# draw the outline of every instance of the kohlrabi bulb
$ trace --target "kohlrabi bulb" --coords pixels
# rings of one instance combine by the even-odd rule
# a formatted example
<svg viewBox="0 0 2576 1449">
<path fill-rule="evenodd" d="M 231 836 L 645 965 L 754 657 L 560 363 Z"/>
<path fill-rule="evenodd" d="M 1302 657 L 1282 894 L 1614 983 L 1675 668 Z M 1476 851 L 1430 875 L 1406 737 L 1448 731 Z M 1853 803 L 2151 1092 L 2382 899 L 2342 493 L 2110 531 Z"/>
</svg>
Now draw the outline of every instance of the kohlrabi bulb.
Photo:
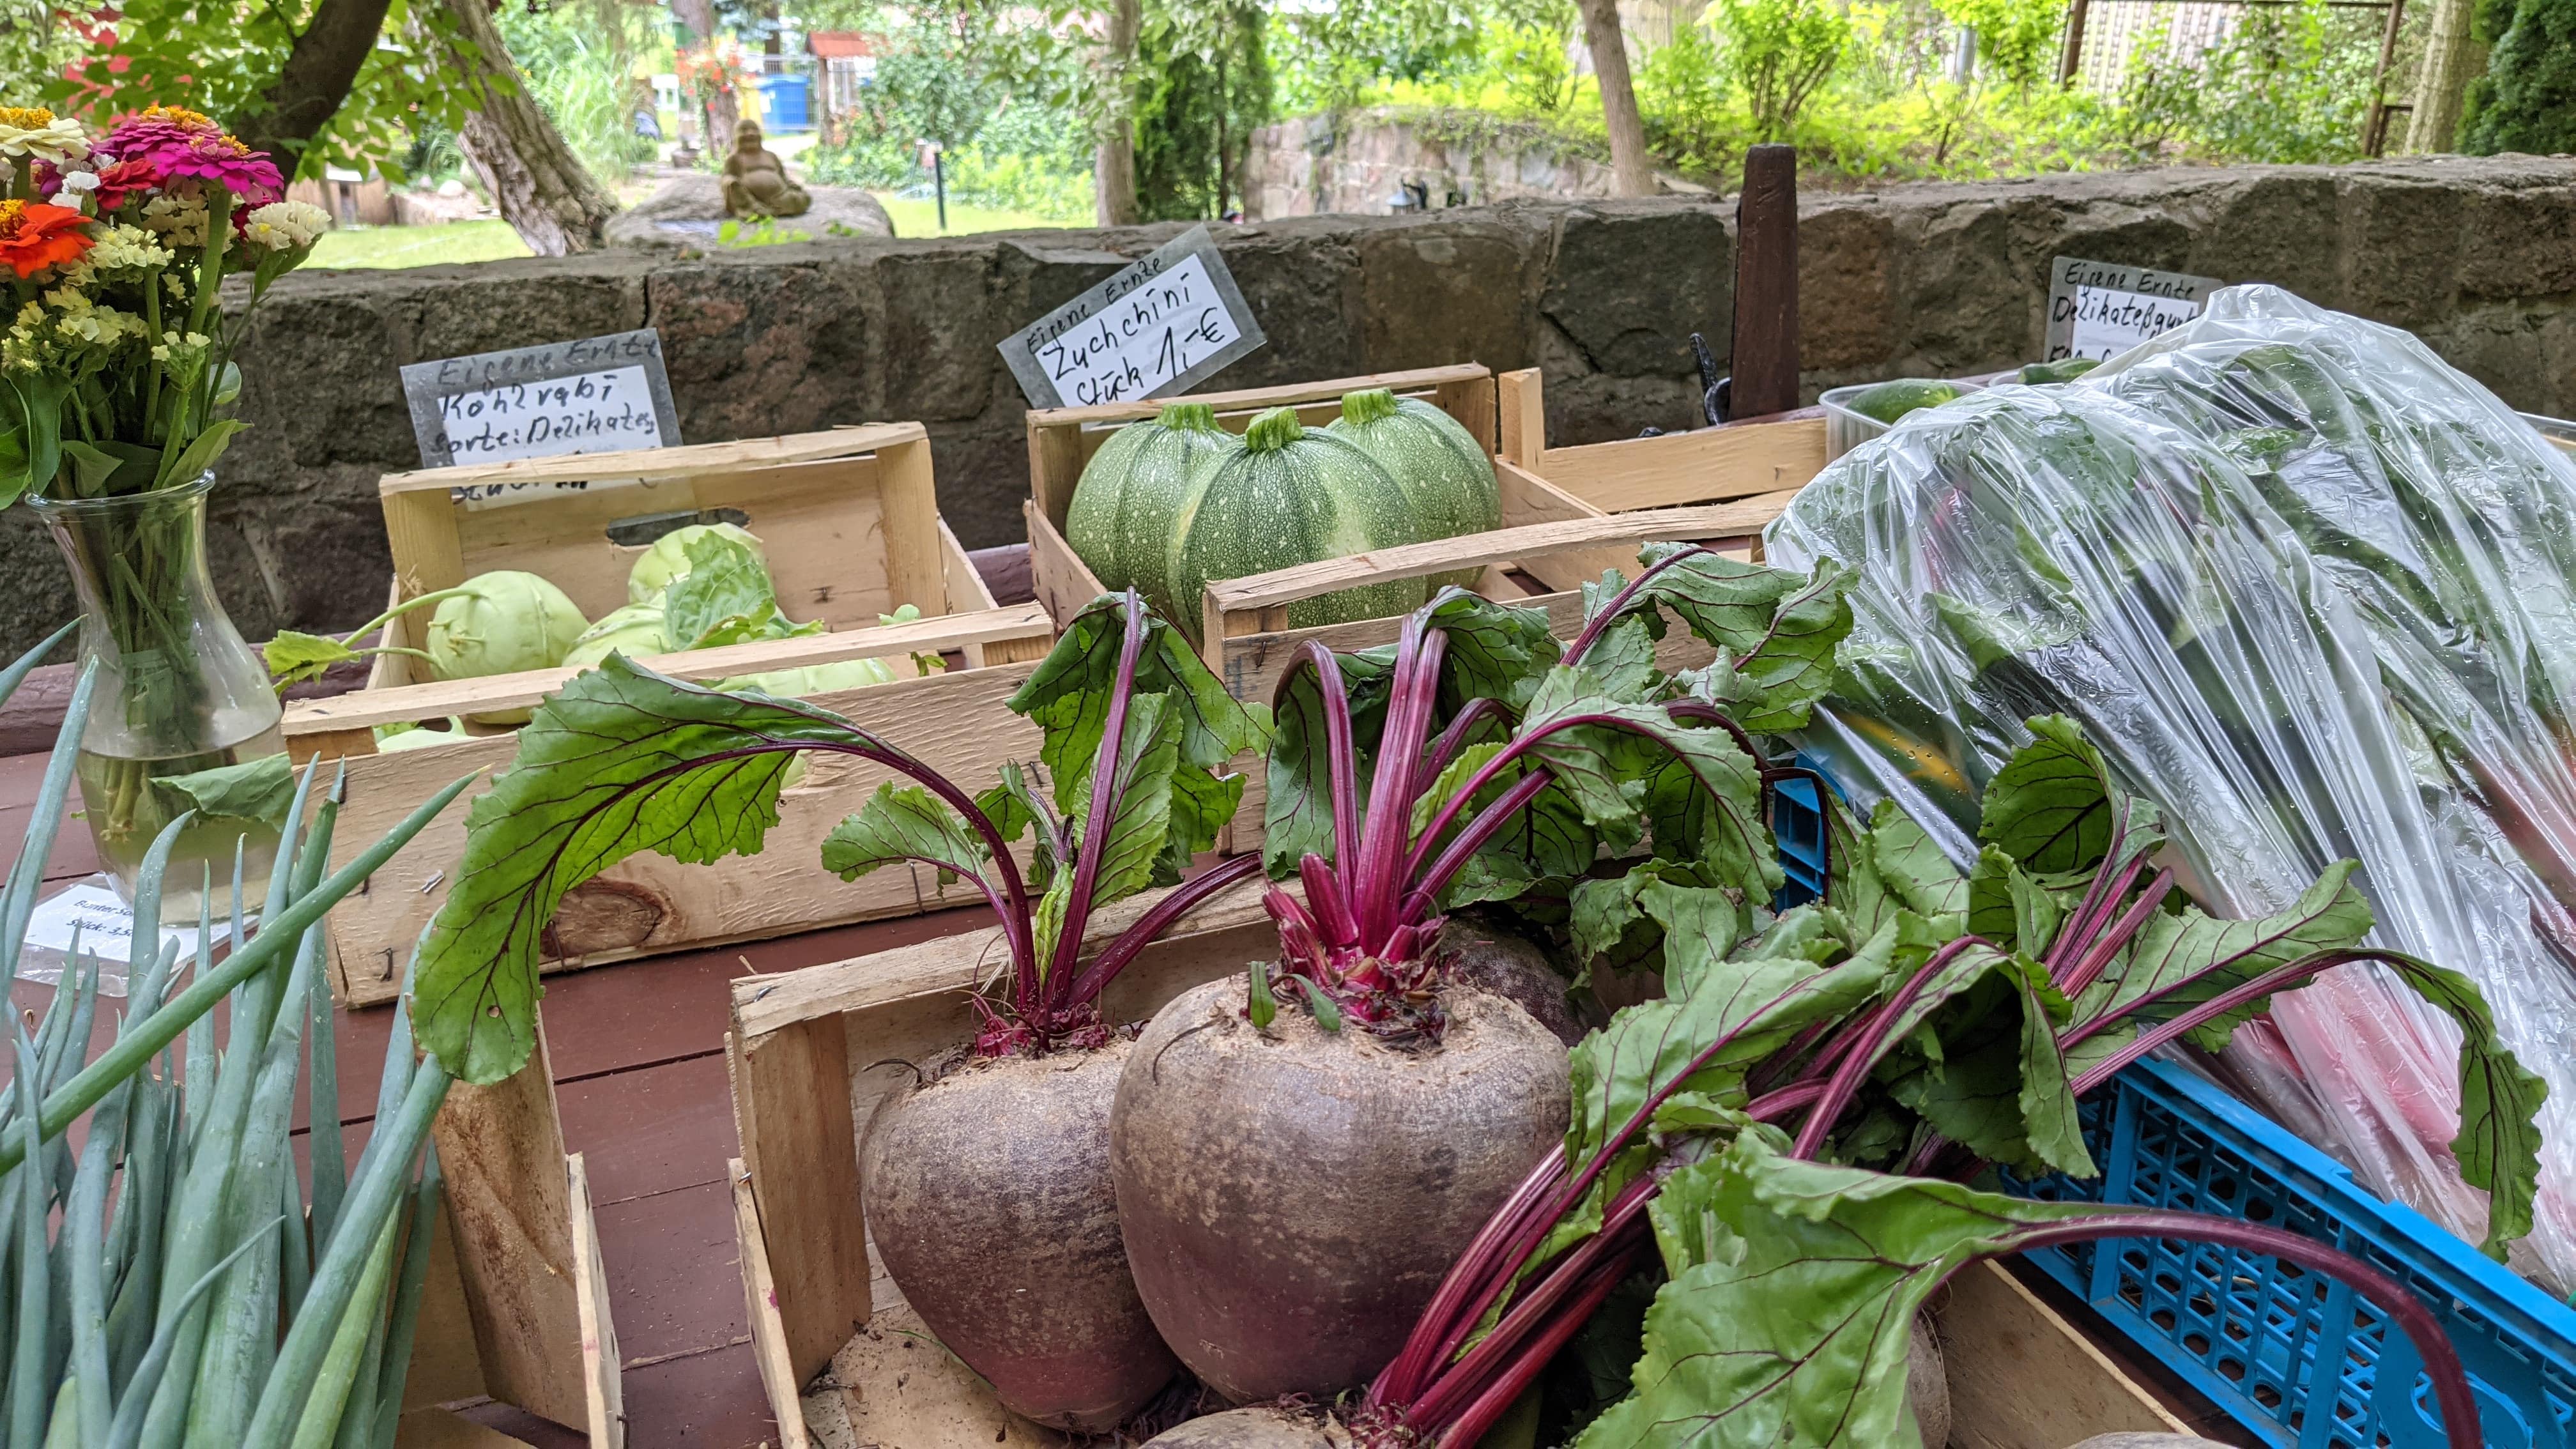
<svg viewBox="0 0 2576 1449">
<path fill-rule="evenodd" d="M 586 669 L 596 667 L 614 650 L 633 660 L 670 652 L 664 632 L 664 610 L 659 602 L 623 605 L 597 621 L 575 641 L 562 660 L 563 667 Z"/>
<path fill-rule="evenodd" d="M 766 571 L 766 555 L 759 538 L 730 522 L 707 525 L 689 525 L 664 535 L 635 560 L 630 573 L 629 597 L 632 604 L 657 601 L 668 584 L 692 570 L 686 552 L 689 544 L 712 534 L 732 540 L 749 548 Z"/>
<path fill-rule="evenodd" d="M 441 679 L 481 677 L 557 667 L 589 623 L 559 587 L 533 573 L 506 570 L 487 573 L 466 581 L 463 592 L 440 603 L 426 632 L 425 647 Z"/>
<path fill-rule="evenodd" d="M 799 698 L 891 682 L 896 676 L 885 660 L 862 659 L 766 672 L 726 679 L 714 687 L 728 691 L 757 691 L 777 698 Z"/>
</svg>

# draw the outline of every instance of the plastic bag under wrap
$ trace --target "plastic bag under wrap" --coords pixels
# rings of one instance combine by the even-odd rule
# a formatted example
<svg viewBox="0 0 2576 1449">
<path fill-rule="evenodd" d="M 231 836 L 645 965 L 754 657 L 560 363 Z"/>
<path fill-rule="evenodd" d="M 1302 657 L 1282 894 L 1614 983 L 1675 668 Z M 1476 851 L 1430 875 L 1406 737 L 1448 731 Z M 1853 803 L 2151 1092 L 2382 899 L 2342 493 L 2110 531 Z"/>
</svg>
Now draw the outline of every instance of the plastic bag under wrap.
<svg viewBox="0 0 2576 1449">
<path fill-rule="evenodd" d="M 2272 287 L 2222 290 L 2202 317 L 2064 387 L 2001 386 L 1903 419 L 1892 432 L 1827 467 L 1769 532 L 1770 559 L 1797 568 L 1828 554 L 1858 569 L 1842 677 L 1806 742 L 1862 795 L 1892 795 L 1963 864 L 1974 855 L 1975 798 L 2042 712 L 2075 716 L 2129 782 L 2163 806 L 2182 885 L 2219 915 L 2252 916 L 2287 908 L 2331 861 L 2352 856 L 2378 923 L 2373 940 L 2466 972 L 2481 986 L 2509 1046 L 2549 1083 L 2537 1224 L 2513 1265 L 2563 1294 L 2576 1280 L 2576 895 L 2576 464 L 2407 334 L 2322 310 Z M 2240 1033 L 2227 1062 L 2283 1123 L 2313 1134 L 2375 1187 L 2475 1241 L 2483 1235 L 2484 1195 L 2462 1183 L 2448 1145 L 2458 1128 L 2455 1027 L 2376 966 L 2350 966 L 2275 1000 L 2269 1029 Z"/>
</svg>

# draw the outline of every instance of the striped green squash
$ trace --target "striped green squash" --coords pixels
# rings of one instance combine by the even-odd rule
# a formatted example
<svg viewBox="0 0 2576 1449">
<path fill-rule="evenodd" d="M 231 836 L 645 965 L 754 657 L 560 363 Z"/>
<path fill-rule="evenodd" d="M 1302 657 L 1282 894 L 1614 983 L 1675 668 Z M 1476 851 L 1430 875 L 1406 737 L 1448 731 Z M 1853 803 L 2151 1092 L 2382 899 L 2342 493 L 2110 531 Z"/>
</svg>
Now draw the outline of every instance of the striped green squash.
<svg viewBox="0 0 2576 1449">
<path fill-rule="evenodd" d="M 1407 492 L 1364 452 L 1328 430 L 1304 427 L 1291 407 L 1261 413 L 1246 432 L 1243 449 L 1212 472 L 1178 519 L 1170 539 L 1172 593 L 1187 605 L 1167 616 L 1196 641 L 1201 632 L 1205 584 L 1432 538 Z M 1415 578 L 1349 589 L 1292 604 L 1287 614 L 1293 628 L 1404 614 L 1428 598 L 1428 581 Z"/>
<path fill-rule="evenodd" d="M 1501 527 L 1499 488 L 1492 462 L 1474 436 L 1446 411 L 1420 399 L 1400 399 L 1384 388 L 1347 393 L 1342 400 L 1342 415 L 1325 430 L 1346 439 L 1381 465 L 1408 494 L 1424 527 L 1426 540 L 1492 531 Z M 1450 583 L 1473 588 L 1482 570 L 1470 568 L 1432 577 L 1431 588 Z"/>
<path fill-rule="evenodd" d="M 1175 402 L 1165 406 L 1157 418 L 1122 427 L 1109 438 L 1084 468 L 1067 511 L 1065 535 L 1074 552 L 1108 590 L 1136 588 L 1156 611 L 1172 621 L 1187 620 L 1193 629 L 1200 613 L 1197 593 L 1177 598 L 1169 586 L 1168 563 L 1176 519 L 1216 467 L 1244 450 L 1242 440 L 1221 427 L 1207 403 Z"/>
</svg>

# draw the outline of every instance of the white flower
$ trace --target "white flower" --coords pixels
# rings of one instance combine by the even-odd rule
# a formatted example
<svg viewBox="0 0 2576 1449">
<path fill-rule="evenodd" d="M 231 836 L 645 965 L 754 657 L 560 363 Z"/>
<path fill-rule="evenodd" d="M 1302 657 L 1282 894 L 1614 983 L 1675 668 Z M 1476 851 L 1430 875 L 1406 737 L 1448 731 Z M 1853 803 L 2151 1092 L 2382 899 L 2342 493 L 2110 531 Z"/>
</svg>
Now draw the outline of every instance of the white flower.
<svg viewBox="0 0 2576 1449">
<path fill-rule="evenodd" d="M 173 260 L 173 253 L 162 245 L 152 232 L 131 224 L 101 228 L 99 238 L 83 259 L 91 269 L 101 272 L 140 271 L 168 266 Z"/>
<path fill-rule="evenodd" d="M 242 236 L 248 243 L 273 251 L 299 251 L 308 247 L 330 226 L 330 216 L 319 207 L 299 201 L 282 201 L 263 205 L 252 210 L 248 215 Z"/>
<path fill-rule="evenodd" d="M 207 210 L 203 199 L 159 195 L 146 202 L 142 215 L 143 226 L 174 246 L 203 246 L 207 238 Z"/>
<path fill-rule="evenodd" d="M 56 117 L 48 109 L 0 107 L 0 157 L 34 157 L 56 162 L 88 155 L 89 141 L 83 126 L 71 117 Z"/>
</svg>

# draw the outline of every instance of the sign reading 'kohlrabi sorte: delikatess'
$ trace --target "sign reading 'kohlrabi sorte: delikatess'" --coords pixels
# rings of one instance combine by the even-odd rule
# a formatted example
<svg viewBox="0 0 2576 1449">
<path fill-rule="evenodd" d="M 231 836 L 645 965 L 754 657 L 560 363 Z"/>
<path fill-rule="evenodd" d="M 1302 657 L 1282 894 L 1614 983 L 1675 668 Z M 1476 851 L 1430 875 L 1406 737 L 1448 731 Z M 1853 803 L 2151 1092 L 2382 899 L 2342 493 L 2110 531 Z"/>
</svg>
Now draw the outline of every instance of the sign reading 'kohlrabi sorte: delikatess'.
<svg viewBox="0 0 2576 1449">
<path fill-rule="evenodd" d="M 1206 229 L 1200 225 L 1101 282 L 1066 305 L 1015 332 L 999 348 L 1032 406 L 1042 408 L 1132 402 L 1184 391 L 1267 341 Z"/>
<path fill-rule="evenodd" d="M 681 441 L 657 332 L 641 328 L 630 332 L 419 363 L 400 369 L 406 398 L 426 467 L 464 467 L 534 458 L 675 446 Z M 566 486 L 501 483 L 460 488 L 460 501 L 472 506 L 511 501 Z"/>
</svg>

